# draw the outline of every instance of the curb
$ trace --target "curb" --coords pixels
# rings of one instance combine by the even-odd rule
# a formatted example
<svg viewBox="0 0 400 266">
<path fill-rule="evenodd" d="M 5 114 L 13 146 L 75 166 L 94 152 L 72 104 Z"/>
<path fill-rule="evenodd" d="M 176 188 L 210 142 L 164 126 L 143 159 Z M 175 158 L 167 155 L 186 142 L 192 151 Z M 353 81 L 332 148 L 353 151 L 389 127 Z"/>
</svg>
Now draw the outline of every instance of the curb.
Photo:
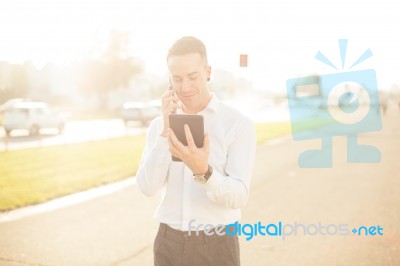
<svg viewBox="0 0 400 266">
<path fill-rule="evenodd" d="M 84 191 L 65 196 L 43 203 L 31 206 L 24 207 L 6 212 L 0 214 L 0 223 L 13 221 L 18 220 L 23 218 L 56 210 L 78 204 L 92 200 L 99 197 L 108 195 L 136 184 L 136 180 L 134 176 L 123 180 Z"/>
</svg>

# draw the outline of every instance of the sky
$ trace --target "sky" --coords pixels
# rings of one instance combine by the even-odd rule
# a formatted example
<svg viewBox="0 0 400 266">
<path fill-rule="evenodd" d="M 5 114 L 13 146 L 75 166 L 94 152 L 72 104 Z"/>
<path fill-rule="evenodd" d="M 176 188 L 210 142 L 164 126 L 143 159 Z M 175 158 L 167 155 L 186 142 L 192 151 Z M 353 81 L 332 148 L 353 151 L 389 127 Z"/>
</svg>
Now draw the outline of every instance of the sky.
<svg viewBox="0 0 400 266">
<path fill-rule="evenodd" d="M 373 56 L 352 70 L 376 69 L 379 88 L 388 89 L 395 82 L 400 83 L 400 36 L 398 30 L 400 23 L 400 2 L 390 0 L 370 1 L 341 0 L 331 1 L 297 1 L 293 0 L 267 1 L 246 0 L 234 1 L 202 0 L 204 1 L 182 0 L 163 1 L 159 0 L 96 0 L 38 0 L 34 1 L 8 0 L 0 0 L 0 60 L 15 63 L 31 61 L 38 67 L 42 67 L 48 62 L 67 64 L 84 58 L 95 43 L 101 43 L 106 39 L 109 32 L 114 29 L 128 32 L 130 36 L 130 53 L 144 61 L 147 72 L 162 75 L 166 74 L 165 56 L 173 41 L 185 35 L 191 35 L 202 39 L 207 46 L 210 64 L 214 69 L 221 68 L 251 80 L 257 89 L 283 90 L 287 79 L 313 73 L 335 73 L 346 70 L 367 48 L 371 49 Z M 338 43 L 338 39 L 348 39 L 348 50 L 344 69 L 342 70 Z M 339 70 L 326 66 L 314 58 L 319 50 L 334 64 L 340 66 Z M 239 68 L 239 54 L 249 54 L 249 67 Z"/>
</svg>

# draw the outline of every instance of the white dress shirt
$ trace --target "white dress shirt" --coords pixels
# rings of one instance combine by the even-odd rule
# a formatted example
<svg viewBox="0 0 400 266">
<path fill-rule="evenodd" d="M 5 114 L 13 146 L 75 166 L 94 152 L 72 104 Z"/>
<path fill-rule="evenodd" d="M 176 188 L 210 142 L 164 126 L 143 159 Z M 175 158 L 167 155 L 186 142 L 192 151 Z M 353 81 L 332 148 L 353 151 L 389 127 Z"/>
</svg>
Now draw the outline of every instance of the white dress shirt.
<svg viewBox="0 0 400 266">
<path fill-rule="evenodd" d="M 252 174 L 256 144 L 255 128 L 251 120 L 244 116 L 238 111 L 220 102 L 214 95 L 205 109 L 197 114 L 204 115 L 204 129 L 209 135 L 210 147 L 209 164 L 213 169 L 213 173 L 205 184 L 196 183 L 193 179 L 193 172 L 182 162 L 175 162 L 171 160 L 167 139 L 160 135 L 163 129 L 163 122 L 162 117 L 156 118 L 149 127 L 145 147 L 136 177 L 138 187 L 146 196 L 152 196 L 162 189 L 162 198 L 154 216 L 159 222 L 167 224 L 173 228 L 185 231 L 189 230 L 189 222 L 193 219 L 192 226 L 211 224 L 215 226 L 222 224 L 230 224 L 240 219 L 241 213 L 240 208 L 244 206 L 249 196 L 249 187 Z"/>
</svg>

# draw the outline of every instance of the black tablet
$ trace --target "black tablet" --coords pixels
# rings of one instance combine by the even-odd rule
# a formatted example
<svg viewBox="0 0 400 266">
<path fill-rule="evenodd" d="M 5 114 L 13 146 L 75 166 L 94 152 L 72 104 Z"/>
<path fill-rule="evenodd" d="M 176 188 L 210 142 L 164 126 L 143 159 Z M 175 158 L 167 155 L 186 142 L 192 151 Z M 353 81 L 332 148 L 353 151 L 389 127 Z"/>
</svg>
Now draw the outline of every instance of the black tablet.
<svg viewBox="0 0 400 266">
<path fill-rule="evenodd" d="M 195 143 L 198 148 L 203 147 L 204 133 L 204 120 L 202 115 L 197 115 L 175 114 L 171 114 L 169 117 L 169 123 L 170 127 L 173 131 L 178 139 L 183 145 L 188 146 L 184 129 L 184 125 L 187 124 L 189 127 Z M 173 161 L 182 161 L 181 159 L 176 157 L 172 156 Z"/>
</svg>

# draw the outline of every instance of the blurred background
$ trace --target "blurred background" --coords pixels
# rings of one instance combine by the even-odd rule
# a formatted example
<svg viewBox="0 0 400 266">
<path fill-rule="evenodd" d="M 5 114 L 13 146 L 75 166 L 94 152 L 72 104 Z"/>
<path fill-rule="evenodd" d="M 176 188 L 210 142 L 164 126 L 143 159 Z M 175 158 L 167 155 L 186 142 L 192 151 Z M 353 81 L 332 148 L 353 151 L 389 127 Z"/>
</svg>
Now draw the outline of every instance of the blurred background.
<svg viewBox="0 0 400 266">
<path fill-rule="evenodd" d="M 286 94 L 285 82 L 289 78 L 316 73 L 333 72 L 330 68 L 313 59 L 320 49 L 335 64 L 340 65 L 340 56 L 337 44 L 337 39 L 349 39 L 347 56 L 348 66 L 369 47 L 375 56 L 358 66 L 359 69 L 375 68 L 380 91 L 392 99 L 400 94 L 398 71 L 400 37 L 393 26 L 399 24 L 398 5 L 390 1 L 371 2 L 360 5 L 354 1 L 301 2 L 287 1 L 264 3 L 260 1 L 237 2 L 221 1 L 174 1 L 170 3 L 159 1 L 36 1 L 9 1 L 1 0 L 0 29 L 2 40 L 0 47 L 0 104 L 12 98 L 22 98 L 46 102 L 60 109 L 70 111 L 73 118 L 83 112 L 96 109 L 103 114 L 116 110 L 127 101 L 148 101 L 159 98 L 160 94 L 167 88 L 168 74 L 165 62 L 167 50 L 174 41 L 184 35 L 194 35 L 203 40 L 207 46 L 213 73 L 211 88 L 221 98 L 230 100 L 241 99 L 240 104 L 254 107 L 281 103 Z M 239 67 L 239 54 L 248 54 L 248 67 Z"/>
<path fill-rule="evenodd" d="M 387 199 L 383 195 L 394 195 L 385 188 L 394 188 L 400 174 L 394 161 L 384 159 L 397 157 L 400 104 L 400 37 L 397 26 L 400 22 L 400 4 L 390 0 L 361 2 L 353 0 L 317 1 L 269 1 L 247 0 L 231 1 L 91 0 L 36 0 L 0 0 L 0 223 L 0 265 L 23 265 L 35 263 L 46 265 L 151 265 L 152 234 L 157 226 L 149 222 L 157 200 L 150 201 L 131 188 L 145 141 L 144 135 L 151 120 L 160 114 L 160 96 L 168 88 L 167 51 L 174 41 L 186 34 L 197 37 L 205 42 L 212 71 L 210 88 L 224 102 L 237 108 L 253 119 L 256 125 L 259 148 L 255 178 L 258 189 L 244 216 L 251 223 L 269 216 L 292 219 L 312 217 L 318 219 L 343 217 L 346 222 L 387 221 L 386 226 L 393 229 L 389 240 L 380 241 L 376 259 L 367 256 L 377 242 L 368 242 L 350 255 L 351 247 L 359 245 L 354 242 L 331 242 L 323 248 L 316 241 L 307 246 L 307 240 L 287 243 L 259 240 L 243 246 L 245 265 L 263 265 L 261 261 L 253 261 L 260 254 L 269 254 L 270 265 L 297 265 L 303 259 L 305 265 L 328 265 L 322 257 L 334 249 L 334 243 L 341 247 L 330 260 L 331 265 L 396 265 L 394 254 L 400 252 L 398 220 L 400 214 L 394 208 L 400 201 L 399 197 Z M 290 138 L 291 129 L 286 84 L 288 79 L 306 76 L 315 77 L 317 84 L 319 75 L 345 72 L 369 48 L 374 55 L 350 70 L 375 69 L 380 102 L 373 103 L 380 107 L 384 132 L 371 140 L 383 153 L 381 168 L 360 168 L 346 165 L 337 151 L 334 157 L 347 175 L 338 169 L 327 172 L 298 169 L 297 156 L 308 144 L 297 144 Z M 61 220 L 48 213 L 79 202 L 73 198 L 33 211 L 37 220 L 32 221 L 30 206 L 75 194 L 81 199 L 80 193 L 94 187 L 105 187 L 105 192 L 94 192 L 101 195 L 121 191 L 111 198 L 101 198 L 101 203 L 95 201 L 89 206 L 80 205 L 62 214 L 55 212 Z M 351 172 L 360 178 L 369 173 L 370 186 L 368 196 L 359 191 L 346 191 L 344 181 Z M 357 213 L 369 195 L 375 195 L 384 206 L 391 206 L 387 213 L 375 210 L 365 217 Z M 76 234 L 82 234 L 83 229 L 68 226 L 65 221 L 82 222 L 89 235 L 80 244 L 74 243 Z M 291 259 L 280 257 L 299 247 L 319 249 L 312 257 L 298 251 Z M 103 251 L 108 249 L 96 236 L 105 231 L 116 251 L 109 254 Z M 348 39 L 346 59 L 342 68 L 338 39 Z M 346 215 L 336 211 L 334 201 L 344 203 L 353 200 Z M 332 68 L 315 59 L 319 50 L 339 69 Z M 312 119 L 302 128 L 308 130 L 323 127 L 324 121 Z M 93 243 L 98 243 L 91 259 L 79 250 L 91 250 Z M 283 195 L 288 187 L 292 196 L 281 202 L 273 201 Z M 310 102 L 308 108 L 321 108 L 322 98 Z M 113 211 L 104 217 L 99 204 L 107 206 Z M 262 215 L 258 204 L 263 201 L 272 203 L 264 208 Z M 386 181 L 377 186 L 374 177 L 384 177 Z M 333 193 L 331 200 L 324 205 L 323 196 Z M 318 179 L 307 179 L 317 175 L 326 177 L 326 183 Z M 95 228 L 90 220 L 103 217 Z M 374 219 L 379 213 L 385 218 L 381 221 Z M 299 197 L 311 205 L 300 205 Z M 331 215 L 325 212 L 327 206 L 332 207 Z M 66 229 L 63 234 L 54 231 L 58 228 Z M 312 203 L 317 211 L 310 216 Z M 63 253 L 68 251 L 78 255 L 74 257 Z M 300 187 L 307 196 L 297 194 Z M 304 93 L 312 93 L 313 88 L 306 88 Z M 118 188 L 105 186 L 112 183 Z M 136 217 L 139 211 L 144 217 Z"/>
</svg>

